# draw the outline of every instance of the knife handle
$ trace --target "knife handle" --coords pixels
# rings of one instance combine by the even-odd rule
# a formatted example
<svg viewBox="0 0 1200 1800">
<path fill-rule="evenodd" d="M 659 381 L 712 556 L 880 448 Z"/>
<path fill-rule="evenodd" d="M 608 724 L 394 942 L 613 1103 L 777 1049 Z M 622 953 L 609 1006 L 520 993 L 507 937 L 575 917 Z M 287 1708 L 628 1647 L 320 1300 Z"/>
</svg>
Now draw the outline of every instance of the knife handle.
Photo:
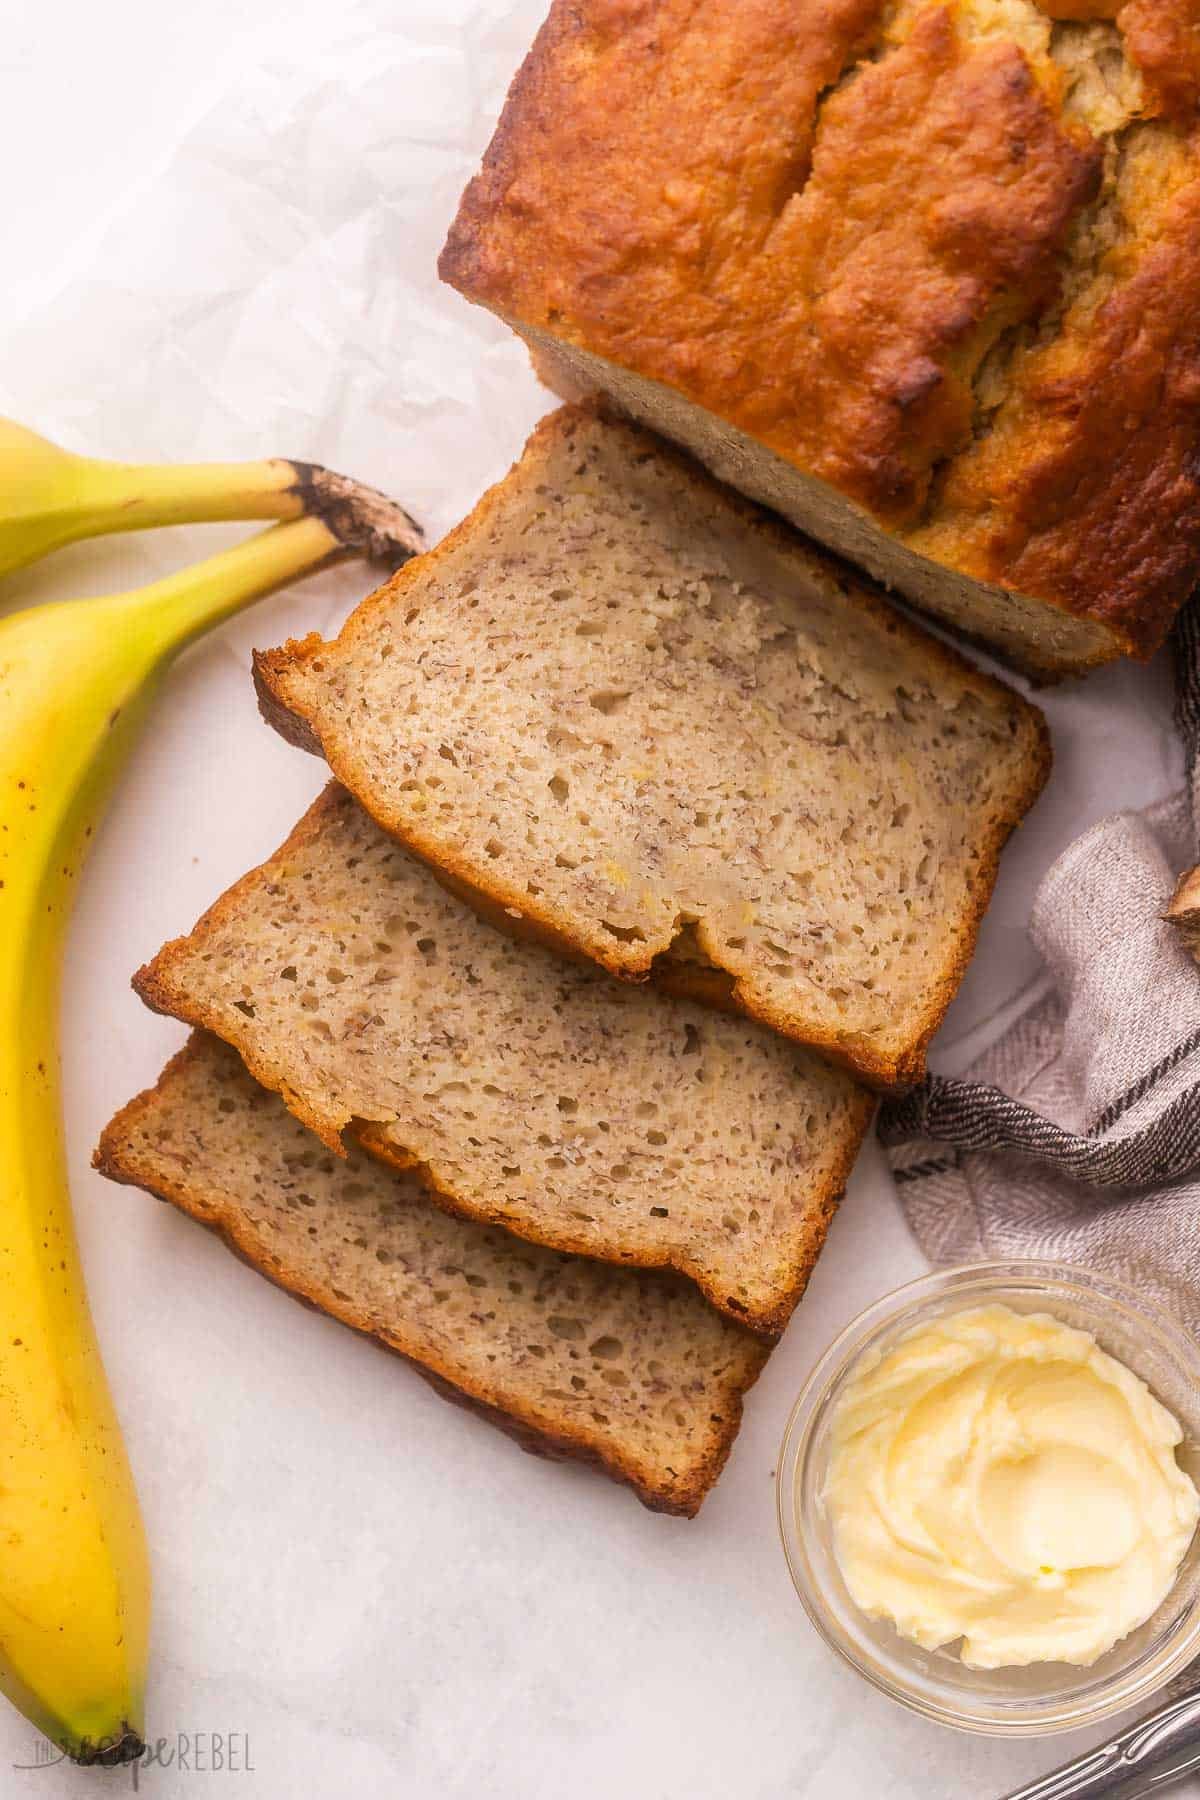
<svg viewBox="0 0 1200 1800">
<path fill-rule="evenodd" d="M 1114 1739 L 1005 1797 L 1005 1800 L 1100 1800 L 1159 1762 L 1200 1745 L 1200 1690 L 1195 1690 L 1166 1705 Z"/>
</svg>

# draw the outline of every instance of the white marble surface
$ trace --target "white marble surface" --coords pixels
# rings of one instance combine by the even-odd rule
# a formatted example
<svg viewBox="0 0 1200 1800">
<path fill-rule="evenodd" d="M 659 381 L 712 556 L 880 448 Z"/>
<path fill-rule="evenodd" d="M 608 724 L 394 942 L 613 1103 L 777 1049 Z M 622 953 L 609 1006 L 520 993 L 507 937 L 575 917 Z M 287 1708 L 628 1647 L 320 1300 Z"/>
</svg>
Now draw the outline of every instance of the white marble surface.
<svg viewBox="0 0 1200 1800">
<path fill-rule="evenodd" d="M 68 972 L 64 1059 L 78 1216 L 93 1301 L 143 1493 L 157 1580 L 151 1735 L 245 1733 L 253 1772 L 146 1771 L 140 1785 L 165 1800 L 208 1793 L 341 1796 L 710 1796 L 988 1800 L 1062 1758 L 1070 1744 L 972 1741 L 923 1724 L 876 1696 L 826 1654 L 793 1599 L 774 1534 L 771 1475 L 784 1418 L 797 1385 L 832 1334 L 864 1303 L 922 1268 L 875 1149 L 865 1154 L 805 1302 L 754 1395 L 728 1472 L 695 1524 L 653 1518 L 622 1491 L 578 1470 L 540 1464 L 440 1401 L 398 1363 L 285 1299 L 168 1209 L 92 1176 L 88 1154 L 105 1117 L 159 1069 L 182 1031 L 143 1012 L 127 987 L 130 971 L 280 837 L 321 782 L 321 770 L 259 724 L 247 675 L 248 646 L 337 620 L 366 585 L 350 570 L 268 603 L 192 653 L 173 676 L 96 849 L 81 904 Z M 144 457 L 297 454 L 338 464 L 404 497 L 437 535 L 500 472 L 545 404 L 515 344 L 435 282 L 433 263 L 445 226 L 544 0 L 208 0 L 204 7 L 164 7 L 155 0 L 4 0 L 0 162 L 9 172 L 0 344 L 0 408 L 88 451 Z M 1010 854 L 977 961 L 948 1029 L 942 1061 L 1034 968 L 1022 927 L 1033 885 L 1059 847 L 1106 810 L 1155 798 L 1179 778 L 1164 670 L 1111 672 L 1050 700 L 1059 763 L 1050 793 Z M 227 539 L 212 530 L 73 549 L 0 592 L 0 605 L 130 585 Z M 131 1776 L 36 1768 L 35 1733 L 0 1709 L 0 1793 L 18 1799 L 121 1790 Z"/>
</svg>

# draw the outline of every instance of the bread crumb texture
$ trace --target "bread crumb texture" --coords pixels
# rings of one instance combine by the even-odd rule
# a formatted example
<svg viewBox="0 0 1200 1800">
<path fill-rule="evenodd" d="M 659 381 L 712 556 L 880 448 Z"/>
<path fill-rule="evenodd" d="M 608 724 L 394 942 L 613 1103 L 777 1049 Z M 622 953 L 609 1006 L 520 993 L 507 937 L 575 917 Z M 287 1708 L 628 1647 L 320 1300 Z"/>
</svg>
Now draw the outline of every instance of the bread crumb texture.
<svg viewBox="0 0 1200 1800">
<path fill-rule="evenodd" d="M 438 1386 L 544 1454 L 582 1456 L 632 1484 L 656 1510 L 693 1514 L 720 1471 L 741 1419 L 741 1399 L 765 1361 L 766 1346 L 707 1306 L 691 1285 L 674 1276 L 625 1270 L 534 1246 L 500 1229 L 467 1222 L 436 1208 L 414 1175 L 388 1169 L 356 1150 L 345 1160 L 333 1154 L 252 1079 L 232 1049 L 198 1034 L 153 1088 L 125 1109 L 105 1131 L 96 1162 L 109 1177 L 145 1187 L 218 1232 L 234 1250 L 280 1286 L 405 1355 Z"/>
<path fill-rule="evenodd" d="M 629 980 L 663 969 L 677 988 L 698 962 L 725 972 L 728 1002 L 884 1086 L 913 1080 L 969 957 L 1003 842 L 1039 789 L 1047 768 L 1044 726 L 1035 709 L 900 619 L 850 576 L 643 432 L 568 409 L 544 422 L 515 471 L 445 543 L 363 604 L 333 645 L 315 639 L 258 659 L 270 700 L 304 719 L 340 778 L 375 816 L 511 927 L 536 928 Z"/>
<path fill-rule="evenodd" d="M 555 1247 L 640 1266 L 671 1267 L 693 1278 L 717 1307 L 769 1335 L 781 1329 L 804 1288 L 869 1119 L 871 1099 L 854 1081 L 758 1025 L 624 984 L 491 930 L 337 788 L 331 786 L 275 857 L 232 889 L 187 938 L 168 946 L 135 981 L 148 1003 L 220 1035 L 239 1050 L 253 1073 L 338 1152 L 347 1126 L 373 1155 L 400 1167 L 419 1166 L 444 1206 Z"/>
<path fill-rule="evenodd" d="M 444 278 L 518 326 L 650 383 L 634 408 L 734 475 L 738 464 L 673 417 L 661 388 L 716 416 L 827 491 L 798 487 L 782 503 L 794 519 L 844 550 L 854 541 L 827 490 L 874 522 L 866 567 L 1004 645 L 992 608 L 915 573 L 912 556 L 1090 621 L 1064 650 L 1051 621 L 1012 614 L 1029 662 L 1052 668 L 1155 647 L 1200 570 L 1200 312 L 1193 303 L 1200 271 L 1200 5 L 1197 0 L 833 0 L 819 6 L 776 0 L 699 7 L 690 0 L 557 0 L 513 90 L 480 174 L 468 189 L 442 259 Z M 760 471 L 747 490 L 769 499 L 770 477 Z"/>
</svg>

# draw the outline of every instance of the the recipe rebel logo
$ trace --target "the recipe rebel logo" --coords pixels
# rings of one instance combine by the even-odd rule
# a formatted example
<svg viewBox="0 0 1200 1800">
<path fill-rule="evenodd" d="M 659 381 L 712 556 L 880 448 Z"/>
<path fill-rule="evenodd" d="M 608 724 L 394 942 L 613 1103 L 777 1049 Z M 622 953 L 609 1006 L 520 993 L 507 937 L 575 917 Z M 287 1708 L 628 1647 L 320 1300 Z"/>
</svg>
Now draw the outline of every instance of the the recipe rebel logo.
<svg viewBox="0 0 1200 1800">
<path fill-rule="evenodd" d="M 142 1775 L 155 1767 L 197 1774 L 251 1774 L 255 1772 L 249 1736 L 246 1732 L 178 1732 L 174 1737 L 160 1737 L 148 1743 L 141 1756 L 127 1765 L 132 1791 L 139 1792 Z M 32 1770 L 59 1766 L 69 1761 L 66 1752 L 40 1735 L 33 1748 L 33 1760 L 13 1764 L 14 1769 Z"/>
</svg>

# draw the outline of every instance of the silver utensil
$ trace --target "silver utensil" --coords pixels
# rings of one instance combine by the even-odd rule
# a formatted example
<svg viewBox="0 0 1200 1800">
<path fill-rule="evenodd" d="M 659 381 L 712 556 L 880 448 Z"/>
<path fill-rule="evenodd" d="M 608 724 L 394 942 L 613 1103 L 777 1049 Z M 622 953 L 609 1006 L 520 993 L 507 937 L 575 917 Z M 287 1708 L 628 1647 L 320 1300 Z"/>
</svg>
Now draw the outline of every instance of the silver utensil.
<svg viewBox="0 0 1200 1800">
<path fill-rule="evenodd" d="M 1153 1713 L 1117 1737 L 1009 1795 L 1003 1800 L 1094 1800 L 1120 1792 L 1124 1800 L 1136 1800 L 1136 1796 L 1156 1793 L 1200 1764 L 1200 1690 L 1194 1690 Z M 1171 1766 L 1154 1771 L 1156 1766 L 1171 1758 Z"/>
<path fill-rule="evenodd" d="M 1160 1793 L 1166 1788 L 1181 1780 L 1188 1774 L 1200 1768 L 1200 1749 L 1188 1755 L 1182 1762 L 1171 1762 L 1135 1781 L 1134 1786 L 1120 1789 L 1119 1800 L 1145 1800 Z"/>
</svg>

